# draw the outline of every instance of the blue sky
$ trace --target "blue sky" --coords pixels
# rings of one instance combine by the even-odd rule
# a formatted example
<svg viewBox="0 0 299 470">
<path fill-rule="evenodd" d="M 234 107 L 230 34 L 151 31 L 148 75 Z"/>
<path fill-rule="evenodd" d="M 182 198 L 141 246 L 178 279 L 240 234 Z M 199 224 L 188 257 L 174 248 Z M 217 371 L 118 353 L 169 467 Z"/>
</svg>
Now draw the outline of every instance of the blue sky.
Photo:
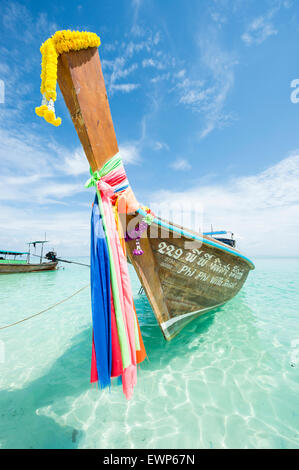
<svg viewBox="0 0 299 470">
<path fill-rule="evenodd" d="M 197 210 L 202 228 L 228 229 L 238 234 L 240 246 L 250 255 L 298 255 L 299 183 L 299 104 L 291 101 L 291 82 L 299 77 L 298 52 L 299 26 L 299 6 L 296 0 L 187 0 L 130 0 L 15 2 L 2 0 L 0 6 L 0 79 L 5 86 L 4 103 L 0 103 L 0 203 L 1 219 L 0 244 L 3 248 L 22 249 L 29 239 L 43 237 L 44 231 L 61 255 L 88 254 L 90 209 L 93 193 L 83 187 L 88 175 L 88 166 L 60 91 L 56 103 L 56 112 L 64 122 L 57 129 L 35 115 L 34 108 L 40 104 L 40 44 L 58 29 L 76 29 L 96 32 L 101 38 L 100 54 L 116 133 L 129 178 L 139 201 L 153 207 L 155 211 L 167 216 L 171 206 L 175 220 L 182 211 Z"/>
</svg>

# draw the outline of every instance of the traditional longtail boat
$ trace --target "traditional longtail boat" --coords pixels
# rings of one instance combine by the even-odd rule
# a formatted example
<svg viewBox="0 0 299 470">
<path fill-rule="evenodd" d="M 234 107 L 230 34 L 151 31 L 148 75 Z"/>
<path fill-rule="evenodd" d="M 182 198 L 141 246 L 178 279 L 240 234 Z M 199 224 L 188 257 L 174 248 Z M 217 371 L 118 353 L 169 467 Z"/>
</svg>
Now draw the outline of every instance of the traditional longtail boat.
<svg viewBox="0 0 299 470">
<path fill-rule="evenodd" d="M 55 115 L 56 85 L 57 81 L 89 163 L 91 176 L 85 187 L 95 187 L 96 191 L 91 220 L 91 293 L 93 332 L 91 369 L 91 382 L 98 382 L 101 388 L 110 386 L 112 377 L 121 377 L 124 394 L 130 400 L 137 381 L 137 364 L 143 361 L 146 356 L 133 299 L 127 262 L 127 256 L 135 269 L 166 340 L 170 340 L 179 333 L 186 324 L 200 315 L 222 305 L 233 297 L 241 288 L 254 265 L 249 259 L 236 250 L 234 240 L 216 237 L 217 233 L 198 233 L 156 217 L 150 209 L 139 204 L 129 184 L 119 151 L 109 106 L 98 50 L 100 39 L 96 34 L 86 32 L 58 31 L 41 46 L 42 60 L 41 86 L 42 104 L 35 109 L 36 114 L 55 126 L 59 126 L 62 120 Z"/>
<path fill-rule="evenodd" d="M 254 269 L 254 264 L 235 248 L 210 236 L 192 231 L 155 217 L 152 222 L 142 234 L 139 241 L 143 255 L 134 254 L 136 239 L 127 239 L 128 256 L 135 269 L 166 340 L 170 340 L 180 332 L 184 326 L 197 317 L 222 305 L 237 294 L 245 282 L 250 270 Z M 93 173 L 100 170 L 104 164 L 118 153 L 118 147 L 110 111 L 106 89 L 97 47 L 61 54 L 58 59 L 58 82 L 75 127 Z M 138 226 L 147 214 L 141 207 L 125 218 L 124 231 L 127 232 L 127 226 Z M 184 248 L 189 245 L 192 240 L 192 247 Z"/>
<path fill-rule="evenodd" d="M 55 270 L 57 266 L 58 262 L 54 261 L 43 262 L 43 246 L 46 241 L 35 241 L 29 243 L 29 252 L 21 252 L 4 250 L 0 250 L 0 274 L 27 273 L 31 272 L 44 271 Z M 32 254 L 30 250 L 31 245 L 35 247 L 41 243 L 41 246 L 40 259 L 39 263 L 34 263 L 30 262 L 30 257 Z M 37 256 L 35 254 L 32 256 Z"/>
<path fill-rule="evenodd" d="M 224 304 L 237 294 L 246 280 L 250 270 L 254 269 L 254 264 L 236 249 L 234 241 L 216 237 L 217 233 L 198 233 L 157 217 L 147 208 L 140 205 L 136 200 L 125 174 L 118 180 L 112 182 L 111 173 L 122 164 L 112 120 L 98 49 L 99 43 L 76 43 L 77 35 L 86 33 L 73 33 L 74 42 L 70 43 L 68 37 L 69 32 L 59 32 L 52 37 L 57 53 L 57 80 L 74 125 L 91 168 L 91 177 L 87 186 L 97 186 L 99 196 L 112 189 L 109 197 L 119 214 L 124 214 L 120 218 L 125 236 L 128 257 L 135 269 L 166 340 L 171 340 L 191 321 L 199 316 Z M 55 116 L 54 104 L 55 98 L 42 86 L 43 99 L 42 106 L 35 111 L 53 125 L 60 125 L 61 120 Z"/>
</svg>

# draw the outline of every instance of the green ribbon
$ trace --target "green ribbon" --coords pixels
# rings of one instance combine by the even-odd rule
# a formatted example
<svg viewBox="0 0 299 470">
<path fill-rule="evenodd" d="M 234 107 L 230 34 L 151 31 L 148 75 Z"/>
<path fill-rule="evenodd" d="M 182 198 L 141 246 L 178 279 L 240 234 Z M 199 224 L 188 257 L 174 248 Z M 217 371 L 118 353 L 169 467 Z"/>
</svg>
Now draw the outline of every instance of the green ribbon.
<svg viewBox="0 0 299 470">
<path fill-rule="evenodd" d="M 87 188 L 89 188 L 93 186 L 96 186 L 97 181 L 101 180 L 100 179 L 100 172 L 97 170 L 94 172 L 93 173 L 90 167 L 90 171 L 91 177 L 86 181 L 85 186 Z"/>
<path fill-rule="evenodd" d="M 103 167 L 99 170 L 94 171 L 93 173 L 91 168 L 89 169 L 91 177 L 89 178 L 85 184 L 85 187 L 88 188 L 94 186 L 96 186 L 97 181 L 99 181 L 102 177 L 107 175 L 110 171 L 114 170 L 123 164 L 120 156 L 118 152 L 117 154 L 104 164 Z"/>
<path fill-rule="evenodd" d="M 153 223 L 154 217 L 152 214 L 148 213 L 147 215 L 146 213 L 146 217 L 145 215 L 142 220 L 145 222 L 149 225 L 151 225 L 152 221 Z"/>
</svg>

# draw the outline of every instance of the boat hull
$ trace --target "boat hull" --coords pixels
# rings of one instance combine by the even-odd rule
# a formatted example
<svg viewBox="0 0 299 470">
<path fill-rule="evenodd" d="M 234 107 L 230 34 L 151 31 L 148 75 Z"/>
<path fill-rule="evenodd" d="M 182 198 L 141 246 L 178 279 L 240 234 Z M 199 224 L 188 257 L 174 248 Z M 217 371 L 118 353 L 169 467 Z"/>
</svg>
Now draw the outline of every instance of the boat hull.
<svg viewBox="0 0 299 470">
<path fill-rule="evenodd" d="M 253 264 L 236 250 L 231 248 L 216 240 L 193 232 L 187 232 L 183 229 L 171 224 L 166 224 L 160 219 L 156 219 L 143 235 L 139 243 L 144 253 L 138 256 L 134 255 L 135 241 L 131 240 L 127 242 L 128 256 L 135 269 L 166 340 L 171 340 L 190 322 L 196 318 L 224 304 L 236 295 L 246 281 L 249 271 L 254 268 Z M 135 214 L 128 219 L 127 224 L 130 229 L 143 218 Z"/>
<path fill-rule="evenodd" d="M 43 271 L 55 270 L 57 266 L 58 262 L 48 262 L 50 263 L 32 264 L 12 264 L 6 263 L 8 264 L 2 263 L 0 265 L 0 274 L 26 273 L 32 272 Z"/>
</svg>

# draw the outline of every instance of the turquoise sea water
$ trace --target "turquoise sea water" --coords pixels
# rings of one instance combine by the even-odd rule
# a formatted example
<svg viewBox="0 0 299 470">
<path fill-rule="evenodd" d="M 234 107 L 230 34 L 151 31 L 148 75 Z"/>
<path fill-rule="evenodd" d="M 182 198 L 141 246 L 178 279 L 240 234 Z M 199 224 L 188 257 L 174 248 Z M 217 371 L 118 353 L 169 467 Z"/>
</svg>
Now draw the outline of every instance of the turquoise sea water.
<svg viewBox="0 0 299 470">
<path fill-rule="evenodd" d="M 89 288 L 67 302 L 33 319 L 6 330 L 0 330 L 0 447 L 7 448 L 299 448 L 299 259 L 256 259 L 256 266 L 239 295 L 223 307 L 189 324 L 178 337 L 169 343 L 165 342 L 146 298 L 138 296 L 139 283 L 133 270 L 132 277 L 136 306 L 149 359 L 142 364 L 138 371 L 138 382 L 132 401 L 126 401 L 119 386 L 102 391 L 89 384 L 91 345 L 91 317 Z M 89 268 L 67 265 L 63 269 L 53 272 L 0 276 L 0 326 L 16 321 L 45 308 L 69 295 L 89 282 Z"/>
</svg>

